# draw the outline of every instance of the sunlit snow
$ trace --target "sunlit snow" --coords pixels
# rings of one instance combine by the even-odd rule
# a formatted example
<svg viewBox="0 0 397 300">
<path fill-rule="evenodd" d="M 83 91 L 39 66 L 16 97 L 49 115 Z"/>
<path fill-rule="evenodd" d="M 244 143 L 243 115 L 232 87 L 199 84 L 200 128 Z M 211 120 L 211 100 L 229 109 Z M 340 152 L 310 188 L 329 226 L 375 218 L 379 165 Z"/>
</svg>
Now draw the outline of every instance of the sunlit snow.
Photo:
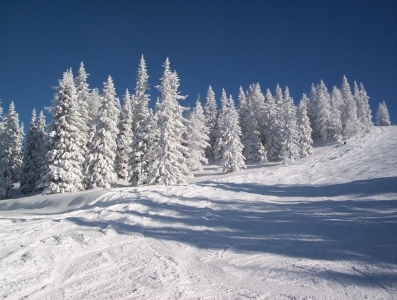
<svg viewBox="0 0 397 300">
<path fill-rule="evenodd" d="M 204 174 L 197 174 L 187 185 L 171 186 L 130 187 L 126 184 L 111 190 L 97 189 L 76 193 L 23 197 L 0 201 L 0 294 L 1 298 L 54 299 L 177 299 L 397 299 L 397 127 L 375 127 L 369 134 L 348 140 L 346 145 L 341 143 L 315 144 L 314 155 L 285 166 L 279 163 L 247 164 L 248 170 L 230 174 L 222 174 L 222 166 L 206 165 Z"/>
</svg>

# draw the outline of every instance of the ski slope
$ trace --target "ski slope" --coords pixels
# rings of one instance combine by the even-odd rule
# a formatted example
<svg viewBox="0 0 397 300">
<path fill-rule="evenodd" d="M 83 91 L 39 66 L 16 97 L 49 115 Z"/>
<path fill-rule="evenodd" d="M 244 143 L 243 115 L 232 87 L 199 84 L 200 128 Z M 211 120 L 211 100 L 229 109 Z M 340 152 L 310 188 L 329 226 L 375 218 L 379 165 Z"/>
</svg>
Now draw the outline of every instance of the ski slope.
<svg viewBox="0 0 397 300">
<path fill-rule="evenodd" d="M 0 202 L 0 296 L 4 299 L 295 299 L 397 299 L 397 127 L 377 128 L 373 132 L 346 143 L 316 144 L 314 155 L 286 166 L 278 163 L 251 165 L 246 171 L 223 175 L 220 167 L 212 165 L 206 167 L 206 172 L 190 179 L 190 184 L 176 186 L 156 186 L 133 188 L 126 185 L 110 190 L 93 190 L 70 194 L 22 196 Z"/>
</svg>

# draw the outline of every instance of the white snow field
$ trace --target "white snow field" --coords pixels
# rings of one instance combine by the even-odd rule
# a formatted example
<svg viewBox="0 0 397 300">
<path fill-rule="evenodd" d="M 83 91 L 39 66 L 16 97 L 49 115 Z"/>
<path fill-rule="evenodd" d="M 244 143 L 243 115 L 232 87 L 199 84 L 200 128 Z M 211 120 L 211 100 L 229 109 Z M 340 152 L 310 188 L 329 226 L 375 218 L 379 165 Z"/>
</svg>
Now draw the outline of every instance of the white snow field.
<svg viewBox="0 0 397 300">
<path fill-rule="evenodd" d="M 248 170 L 226 175 L 219 174 L 221 167 L 211 165 L 206 168 L 206 173 L 197 175 L 189 184 L 176 186 L 122 187 L 109 190 L 91 190 L 79 193 L 44 196 L 38 195 L 0 201 L 0 294 L 3 299 L 290 299 L 397 299 L 397 127 L 375 127 L 371 133 L 357 139 L 349 140 L 346 145 L 339 143 L 317 144 L 314 155 L 286 166 L 278 163 L 267 163 L 263 165 L 250 165 Z"/>
</svg>

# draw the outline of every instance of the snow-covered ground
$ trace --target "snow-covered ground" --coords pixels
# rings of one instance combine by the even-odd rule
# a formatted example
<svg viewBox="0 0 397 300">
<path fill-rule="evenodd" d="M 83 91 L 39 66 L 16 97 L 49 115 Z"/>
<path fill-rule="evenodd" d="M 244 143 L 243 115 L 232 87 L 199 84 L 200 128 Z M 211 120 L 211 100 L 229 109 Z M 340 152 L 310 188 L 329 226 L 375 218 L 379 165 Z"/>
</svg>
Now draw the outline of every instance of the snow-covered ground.
<svg viewBox="0 0 397 300">
<path fill-rule="evenodd" d="M 170 187 L 156 186 L 135 188 L 125 187 L 109 190 L 92 190 L 74 194 L 22 197 L 0 202 L 0 294 L 3 298 L 54 299 L 259 299 L 397 299 L 397 127 L 377 128 L 363 137 L 351 140 L 345 145 L 338 143 L 316 145 L 314 155 L 286 166 L 279 164 L 252 165 L 246 171 L 225 175 L 219 174 L 222 168 L 212 165 L 207 167 L 206 172 L 190 180 L 190 184 Z"/>
</svg>

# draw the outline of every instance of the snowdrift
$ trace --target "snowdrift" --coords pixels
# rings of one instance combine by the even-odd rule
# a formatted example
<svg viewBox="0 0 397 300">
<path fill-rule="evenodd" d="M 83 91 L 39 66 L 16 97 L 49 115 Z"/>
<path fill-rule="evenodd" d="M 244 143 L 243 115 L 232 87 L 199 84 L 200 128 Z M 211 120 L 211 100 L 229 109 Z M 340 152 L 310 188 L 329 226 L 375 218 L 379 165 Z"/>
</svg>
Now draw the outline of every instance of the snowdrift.
<svg viewBox="0 0 397 300">
<path fill-rule="evenodd" d="M 177 186 L 121 187 L 109 190 L 92 190 L 71 194 L 22 197 L 0 201 L 0 296 L 9 299 L 104 299 L 334 299 L 396 299 L 397 293 L 397 127 L 375 127 L 370 134 L 347 141 L 346 145 L 339 143 L 316 143 L 314 155 L 286 166 L 278 163 L 251 165 L 245 171 L 224 175 L 220 173 L 220 167 L 212 165 L 206 167 L 206 172 L 191 179 L 189 184 Z"/>
</svg>

